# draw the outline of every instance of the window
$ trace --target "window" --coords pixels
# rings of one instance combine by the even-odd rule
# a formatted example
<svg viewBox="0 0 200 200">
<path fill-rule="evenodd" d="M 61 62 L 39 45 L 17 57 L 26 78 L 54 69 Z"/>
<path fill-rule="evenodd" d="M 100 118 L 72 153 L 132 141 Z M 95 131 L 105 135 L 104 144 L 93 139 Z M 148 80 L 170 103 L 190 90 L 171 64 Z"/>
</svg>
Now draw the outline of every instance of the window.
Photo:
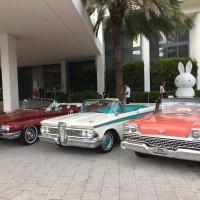
<svg viewBox="0 0 200 200">
<path fill-rule="evenodd" d="M 167 39 L 162 33 L 162 39 L 159 43 L 159 41 L 156 42 L 154 38 L 154 40 L 150 42 L 150 57 L 151 61 L 152 61 L 159 58 L 179 57 L 188 57 L 189 55 L 189 32 L 185 32 L 187 33 L 179 34 L 178 34 L 173 38 L 167 40 Z"/>
<path fill-rule="evenodd" d="M 133 40 L 133 47 L 140 47 L 141 45 L 141 39 L 139 34 L 137 40 Z"/>
<path fill-rule="evenodd" d="M 163 47 L 159 48 L 159 57 L 162 58 L 166 58 L 167 56 L 167 48 Z"/>
<path fill-rule="evenodd" d="M 137 50 L 133 51 L 133 59 L 132 60 L 136 61 L 140 61 L 141 59 L 141 50 Z"/>
<path fill-rule="evenodd" d="M 183 46 L 179 46 L 178 49 L 178 57 L 187 57 L 189 55 L 188 50 L 188 45 L 181 45 Z"/>
<path fill-rule="evenodd" d="M 175 46 L 171 47 L 169 47 L 168 50 L 168 56 L 169 58 L 173 57 L 177 57 L 177 47 Z"/>
<path fill-rule="evenodd" d="M 54 87 L 59 86 L 57 85 L 61 85 L 61 68 L 60 64 L 56 64 L 52 65 L 47 65 L 43 67 L 44 73 L 43 72 L 44 76 L 44 86 L 46 90 L 47 91 L 52 92 Z"/>
</svg>

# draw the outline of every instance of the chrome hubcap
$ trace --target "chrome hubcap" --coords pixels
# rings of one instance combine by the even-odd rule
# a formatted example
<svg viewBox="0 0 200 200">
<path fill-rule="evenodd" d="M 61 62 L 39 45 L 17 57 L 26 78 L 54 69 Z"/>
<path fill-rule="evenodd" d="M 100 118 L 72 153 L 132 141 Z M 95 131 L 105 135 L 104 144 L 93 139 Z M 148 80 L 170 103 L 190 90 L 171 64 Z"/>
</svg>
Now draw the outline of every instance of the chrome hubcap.
<svg viewBox="0 0 200 200">
<path fill-rule="evenodd" d="M 36 131 L 34 127 L 29 127 L 26 131 L 26 139 L 28 142 L 32 142 L 36 137 Z"/>
<path fill-rule="evenodd" d="M 110 134 L 106 134 L 103 138 L 103 142 L 102 143 L 103 149 L 107 149 L 106 150 L 111 148 L 112 146 L 113 140 L 111 135 Z"/>
</svg>

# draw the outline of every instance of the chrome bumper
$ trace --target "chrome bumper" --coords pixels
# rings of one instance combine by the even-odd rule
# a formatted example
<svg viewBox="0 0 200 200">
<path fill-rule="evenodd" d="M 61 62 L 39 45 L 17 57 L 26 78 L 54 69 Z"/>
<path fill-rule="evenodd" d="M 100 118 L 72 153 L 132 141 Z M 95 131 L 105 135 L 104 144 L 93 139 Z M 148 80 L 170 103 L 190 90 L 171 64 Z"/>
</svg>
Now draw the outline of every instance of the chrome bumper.
<svg viewBox="0 0 200 200">
<path fill-rule="evenodd" d="M 54 137 L 56 136 L 46 135 L 40 135 L 38 136 L 41 141 L 49 142 L 57 144 L 64 146 L 74 146 L 88 148 L 95 148 L 101 145 L 102 139 L 98 138 L 89 139 L 76 137 L 67 137 L 65 141 L 66 142 L 61 143 L 59 138 L 58 136 Z"/>
<path fill-rule="evenodd" d="M 145 144 L 133 143 L 131 141 L 127 141 L 125 140 L 121 142 L 121 148 L 124 149 L 131 150 L 142 153 L 146 154 L 150 154 L 152 155 L 168 157 L 172 158 L 188 160 L 196 161 L 200 161 L 200 151 L 196 150 L 193 150 L 180 148 L 175 151 L 164 149 L 166 148 L 160 148 L 154 147 L 154 148 L 146 146 Z"/>
<path fill-rule="evenodd" d="M 0 133 L 0 138 L 3 139 L 16 139 L 20 137 L 21 131 L 20 132 L 8 133 Z"/>
</svg>

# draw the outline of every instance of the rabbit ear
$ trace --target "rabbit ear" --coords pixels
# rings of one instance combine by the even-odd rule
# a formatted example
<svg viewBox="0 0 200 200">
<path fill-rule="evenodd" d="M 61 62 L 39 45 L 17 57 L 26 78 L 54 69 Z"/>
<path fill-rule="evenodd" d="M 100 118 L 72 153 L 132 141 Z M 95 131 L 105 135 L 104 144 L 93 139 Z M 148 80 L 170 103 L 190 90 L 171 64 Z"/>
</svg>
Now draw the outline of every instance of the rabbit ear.
<svg viewBox="0 0 200 200">
<path fill-rule="evenodd" d="M 190 61 L 188 61 L 186 65 L 186 73 L 191 73 L 192 67 L 192 62 Z"/>
<path fill-rule="evenodd" d="M 183 73 L 184 73 L 184 66 L 180 61 L 178 64 L 178 69 L 180 74 Z"/>
</svg>

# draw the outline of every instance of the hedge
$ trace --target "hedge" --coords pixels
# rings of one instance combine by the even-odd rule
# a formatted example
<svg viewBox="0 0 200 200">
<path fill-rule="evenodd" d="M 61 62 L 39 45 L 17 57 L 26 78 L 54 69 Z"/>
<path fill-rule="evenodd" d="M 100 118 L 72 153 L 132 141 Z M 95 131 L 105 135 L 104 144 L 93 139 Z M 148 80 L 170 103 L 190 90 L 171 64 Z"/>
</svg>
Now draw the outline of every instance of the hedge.
<svg viewBox="0 0 200 200">
<path fill-rule="evenodd" d="M 77 92 L 63 93 L 65 92 L 58 93 L 55 99 L 59 102 L 81 102 L 85 100 L 86 99 L 97 99 L 102 98 L 102 95 L 99 94 L 95 91 L 86 91 L 88 90 L 81 92 Z"/>
<path fill-rule="evenodd" d="M 55 99 L 59 102 L 81 102 L 86 99 L 101 99 L 102 97 L 101 95 L 94 91 L 86 91 L 82 92 L 71 92 L 70 95 L 66 93 L 59 93 L 56 97 Z M 151 92 L 131 92 L 131 103 L 155 103 L 156 101 L 159 97 L 159 91 L 153 91 Z M 169 95 L 175 96 L 175 94 L 176 90 L 171 90 L 166 92 Z M 200 98 L 200 90 L 195 90 L 195 98 Z M 109 96 L 115 99 L 115 95 L 113 93 Z"/>
<path fill-rule="evenodd" d="M 182 62 L 185 67 L 186 65 L 186 64 L 190 59 L 193 65 L 192 72 L 191 72 L 194 76 L 195 78 L 197 75 L 197 62 L 192 60 L 193 59 L 186 57 L 188 58 L 164 58 L 156 60 L 155 61 L 151 63 L 150 71 L 151 83 L 151 89 L 152 91 L 159 90 L 160 85 L 162 81 L 165 81 L 167 90 L 176 90 L 176 87 L 174 83 L 175 79 L 179 74 L 178 67 L 178 63 L 181 62 Z"/>
<path fill-rule="evenodd" d="M 156 60 L 150 64 L 150 77 L 151 91 L 159 91 L 159 88 L 162 81 L 166 81 L 166 89 L 169 90 L 176 90 L 176 87 L 174 83 L 175 78 L 179 75 L 178 67 L 178 63 L 181 62 L 186 66 L 186 64 L 190 59 L 193 65 L 192 72 L 192 73 L 196 78 L 197 74 L 197 62 L 188 57 L 184 58 L 164 58 Z M 122 67 L 124 83 L 128 84 L 132 91 L 136 92 L 140 92 L 144 91 L 144 63 L 140 61 L 141 62 L 130 62 L 124 63 Z M 105 83 L 107 91 L 111 94 L 115 93 L 115 68 L 106 71 L 106 78 Z"/>
<path fill-rule="evenodd" d="M 153 91 L 151 92 L 131 92 L 131 103 L 155 103 L 157 99 L 158 99 L 160 94 L 159 95 L 159 91 Z M 166 92 L 168 93 L 167 94 L 175 97 L 176 90 L 170 90 Z M 196 90 L 195 88 L 195 94 L 194 98 L 200 98 L 200 90 Z"/>
<path fill-rule="evenodd" d="M 133 92 L 134 91 L 143 91 L 144 89 L 144 66 L 143 62 L 139 61 L 140 62 L 130 62 L 124 63 L 122 67 L 123 77 L 124 83 L 127 83 Z M 106 71 L 105 87 L 108 92 L 112 95 L 114 92 L 115 94 L 115 86 L 116 82 L 115 75 L 115 69 L 113 68 L 111 69 Z"/>
<path fill-rule="evenodd" d="M 131 98 L 131 102 L 155 102 L 159 95 L 159 91 L 160 85 L 162 81 L 166 81 L 166 89 L 167 93 L 171 95 L 175 95 L 176 89 L 176 85 L 175 87 L 174 81 L 177 75 L 179 75 L 178 67 L 178 63 L 181 62 L 186 66 L 186 63 L 191 59 L 193 66 L 192 73 L 196 78 L 197 74 L 197 62 L 188 57 L 186 58 L 164 58 L 156 60 L 152 62 L 150 67 L 151 87 L 151 92 L 144 92 L 144 62 L 130 62 L 124 63 L 122 68 L 123 72 L 123 77 L 124 83 L 127 83 L 131 89 L 132 93 Z M 101 98 L 101 95 L 94 91 L 85 91 L 81 92 L 72 92 L 69 94 L 64 93 L 60 93 L 56 98 L 59 102 L 81 102 L 86 99 Z M 109 97 L 115 98 L 115 68 L 106 71 L 106 78 L 105 83 L 107 92 L 109 93 Z M 200 97 L 200 92 L 196 90 L 196 97 Z"/>
</svg>

